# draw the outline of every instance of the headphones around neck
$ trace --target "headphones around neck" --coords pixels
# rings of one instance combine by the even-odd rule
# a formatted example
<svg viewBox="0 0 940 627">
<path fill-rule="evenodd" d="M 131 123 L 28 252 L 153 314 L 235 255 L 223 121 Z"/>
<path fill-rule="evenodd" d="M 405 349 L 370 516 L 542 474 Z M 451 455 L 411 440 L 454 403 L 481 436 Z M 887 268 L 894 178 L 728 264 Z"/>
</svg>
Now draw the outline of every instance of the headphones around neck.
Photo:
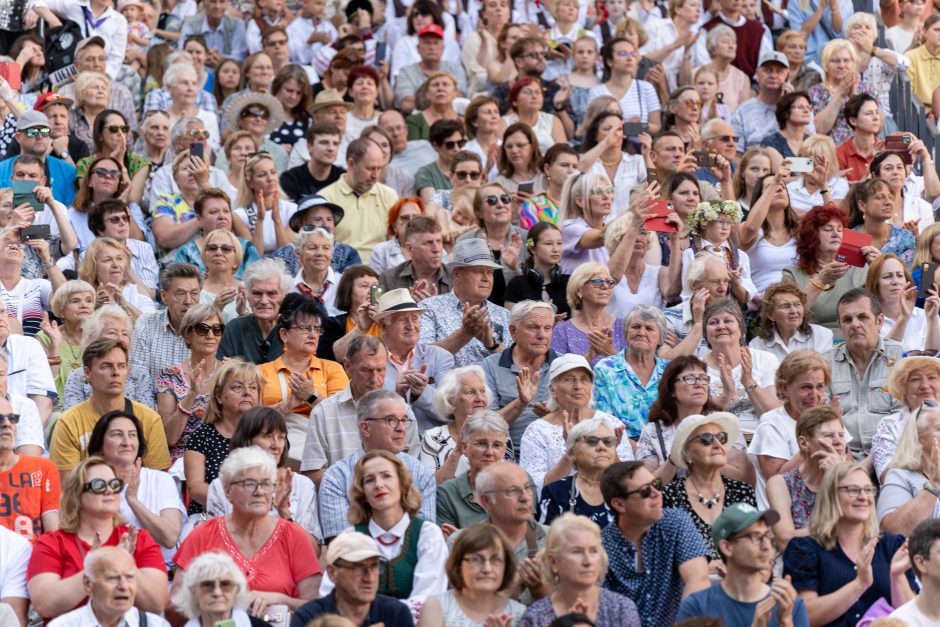
<svg viewBox="0 0 940 627">
<path fill-rule="evenodd" d="M 532 286 L 541 291 L 545 282 L 544 272 L 534 267 L 526 271 L 526 278 Z M 549 282 L 552 284 L 560 282 L 562 274 L 559 264 L 552 267 L 552 268 L 549 274 Z"/>
</svg>

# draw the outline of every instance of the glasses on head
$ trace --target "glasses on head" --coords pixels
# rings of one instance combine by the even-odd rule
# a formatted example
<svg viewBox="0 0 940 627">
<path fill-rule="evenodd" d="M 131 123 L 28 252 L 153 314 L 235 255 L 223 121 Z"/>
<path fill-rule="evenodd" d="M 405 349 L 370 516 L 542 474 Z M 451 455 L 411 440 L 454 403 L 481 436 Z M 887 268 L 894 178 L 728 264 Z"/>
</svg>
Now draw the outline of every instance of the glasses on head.
<svg viewBox="0 0 940 627">
<path fill-rule="evenodd" d="M 13 424 L 17 424 L 20 419 L 20 415 L 16 413 L 0 413 L 0 424 L 5 420 Z"/>
<path fill-rule="evenodd" d="M 693 385 L 697 384 L 710 385 L 710 375 L 683 375 L 673 379 L 676 381 L 680 381 L 688 385 Z"/>
<path fill-rule="evenodd" d="M 590 193 L 597 196 L 602 196 L 613 197 L 614 193 L 614 188 L 611 186 L 606 187 L 602 187 L 598 186 L 591 189 Z"/>
<path fill-rule="evenodd" d="M 715 433 L 708 432 L 700 434 L 692 439 L 701 443 L 704 445 L 709 446 L 713 444 L 717 440 L 721 445 L 727 444 L 728 438 L 727 432 L 722 431 Z"/>
<path fill-rule="evenodd" d="M 603 443 L 606 448 L 613 448 L 616 444 L 618 439 L 614 436 L 602 436 L 587 435 L 579 438 L 579 441 L 582 441 L 590 447 L 596 447 L 599 443 Z"/>
<path fill-rule="evenodd" d="M 646 484 L 635 490 L 625 492 L 622 498 L 627 498 L 634 494 L 638 494 L 641 498 L 646 499 L 651 497 L 654 489 L 658 492 L 662 490 L 663 484 L 661 479 L 657 478 L 647 484 Z"/>
<path fill-rule="evenodd" d="M 235 589 L 236 585 L 234 581 L 230 580 L 207 580 L 199 582 L 199 586 L 200 590 L 205 593 L 213 593 L 217 587 L 225 594 L 231 593 Z"/>
<path fill-rule="evenodd" d="M 460 180 L 465 180 L 470 179 L 475 181 L 480 179 L 482 173 L 478 171 L 456 171 L 455 176 Z"/>
<path fill-rule="evenodd" d="M 530 494 L 533 488 L 532 483 L 528 483 L 524 486 L 512 486 L 508 488 L 491 490 L 486 492 L 489 494 L 500 493 L 512 499 L 519 499 L 522 495 Z"/>
<path fill-rule="evenodd" d="M 119 132 L 127 134 L 130 130 L 130 127 L 127 125 L 111 125 L 106 127 L 107 131 L 111 133 L 117 133 Z"/>
<path fill-rule="evenodd" d="M 876 494 L 877 490 L 874 486 L 870 485 L 862 486 L 857 486 L 854 485 L 850 486 L 839 486 L 838 490 L 847 493 L 851 498 L 856 499 L 860 497 L 863 493 L 867 497 L 872 497 Z"/>
<path fill-rule="evenodd" d="M 123 214 L 115 214 L 104 219 L 106 223 L 107 222 L 116 225 L 130 222 L 129 215 L 121 213 Z"/>
<path fill-rule="evenodd" d="M 263 494 L 270 494 L 274 492 L 276 485 L 275 483 L 268 480 L 260 481 L 253 479 L 245 479 L 238 481 L 233 481 L 231 485 L 238 485 L 247 492 L 253 493 L 260 488 Z"/>
<path fill-rule="evenodd" d="M 41 136 L 45 138 L 51 136 L 51 129 L 47 127 L 35 127 L 24 130 L 25 136 L 31 139 Z"/>
<path fill-rule="evenodd" d="M 100 166 L 96 167 L 92 170 L 92 173 L 100 177 L 105 178 L 112 178 L 117 179 L 120 175 L 120 171 L 116 169 L 105 168 Z"/>
<path fill-rule="evenodd" d="M 596 288 L 601 289 L 611 289 L 616 283 L 615 281 L 609 278 L 593 278 L 585 281 L 584 285 L 590 285 Z"/>
<path fill-rule="evenodd" d="M 308 325 L 295 325 L 289 328 L 293 330 L 298 330 L 307 335 L 313 335 L 317 336 L 321 335 L 322 331 L 322 327 L 318 326 Z"/>
<path fill-rule="evenodd" d="M 206 252 L 211 253 L 222 252 L 226 254 L 230 254 L 235 250 L 233 246 L 229 245 L 210 244 L 206 246 Z"/>
<path fill-rule="evenodd" d="M 506 446 L 505 442 L 497 440 L 492 442 L 485 440 L 479 440 L 472 443 L 472 446 L 480 452 L 485 452 L 490 449 L 497 451 L 504 450 Z"/>
<path fill-rule="evenodd" d="M 224 334 L 225 325 L 222 323 L 218 323 L 211 325 L 204 323 L 197 323 L 193 328 L 194 332 L 201 337 L 205 337 L 211 332 L 216 337 L 220 337 Z"/>
<path fill-rule="evenodd" d="M 504 564 L 504 558 L 500 555 L 494 555 L 488 558 L 477 554 L 464 556 L 463 561 L 469 564 L 471 568 L 478 570 L 482 569 L 487 564 L 488 564 L 495 568 L 501 568 Z"/>
<path fill-rule="evenodd" d="M 245 118 L 251 117 L 263 119 L 268 119 L 270 115 L 266 109 L 254 108 L 245 108 L 240 114 L 240 118 L 244 119 Z"/>
<path fill-rule="evenodd" d="M 442 145 L 445 149 L 449 150 L 453 150 L 457 148 L 462 148 L 466 145 L 467 141 L 465 138 L 460 140 L 448 140 L 443 142 Z"/>
<path fill-rule="evenodd" d="M 189 130 L 189 136 L 194 139 L 200 139 L 198 138 L 207 139 L 211 136 L 208 130 Z"/>
<path fill-rule="evenodd" d="M 773 548 L 777 548 L 777 542 L 773 532 L 768 532 L 764 533 L 752 532 L 753 533 L 741 534 L 733 537 L 732 540 L 748 539 L 754 546 L 761 547 L 766 542 Z"/>
<path fill-rule="evenodd" d="M 524 58 L 537 59 L 541 58 L 543 59 L 546 57 L 546 53 L 543 51 L 531 51 L 521 55 Z"/>
<path fill-rule="evenodd" d="M 405 417 L 400 419 L 393 416 L 386 416 L 388 417 L 367 418 L 366 421 L 382 422 L 391 428 L 394 429 L 400 426 L 406 428 L 411 424 L 412 420 L 410 417 Z"/>
<path fill-rule="evenodd" d="M 124 488 L 124 481 L 118 478 L 107 480 L 99 478 L 96 478 L 84 484 L 83 488 L 83 492 L 91 492 L 100 495 L 107 493 L 109 491 L 113 493 L 118 493 Z"/>
<path fill-rule="evenodd" d="M 500 195 L 489 195 L 485 197 L 486 203 L 491 206 L 495 206 L 499 204 L 507 205 L 511 203 L 513 197 L 509 194 L 502 194 Z"/>
</svg>

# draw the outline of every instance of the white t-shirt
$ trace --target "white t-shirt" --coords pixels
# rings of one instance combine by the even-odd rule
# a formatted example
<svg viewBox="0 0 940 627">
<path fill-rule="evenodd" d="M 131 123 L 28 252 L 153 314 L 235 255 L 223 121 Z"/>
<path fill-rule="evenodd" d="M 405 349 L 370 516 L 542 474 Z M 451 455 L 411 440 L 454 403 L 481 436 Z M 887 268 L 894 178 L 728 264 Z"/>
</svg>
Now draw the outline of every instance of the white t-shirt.
<svg viewBox="0 0 940 627">
<path fill-rule="evenodd" d="M 0 598 L 12 597 L 23 598 L 28 598 L 26 583 L 26 576 L 27 568 L 32 552 L 32 546 L 30 542 L 18 534 L 4 527 L 0 527 Z"/>
<path fill-rule="evenodd" d="M 273 217 L 271 212 L 266 212 L 264 217 L 263 226 L 263 231 L 264 253 L 273 252 L 277 247 L 275 227 Z M 297 208 L 296 204 L 286 200 L 279 199 L 279 208 L 282 224 L 287 225 L 291 216 L 296 212 Z M 248 213 L 245 207 L 234 209 L 234 214 L 243 220 L 247 226 L 249 224 Z M 256 224 L 254 228 L 258 228 Z"/>
<path fill-rule="evenodd" d="M 138 498 L 147 510 L 159 516 L 164 510 L 173 509 L 180 510 L 182 517 L 181 521 L 185 526 L 186 520 L 186 509 L 182 501 L 178 485 L 168 473 L 144 467 L 140 469 L 140 482 L 137 493 Z M 121 514 L 132 524 L 139 528 L 144 527 L 126 501 L 126 486 L 122 493 L 120 509 Z M 170 562 L 180 542 L 171 547 L 161 547 L 165 561 Z"/>
<path fill-rule="evenodd" d="M 758 423 L 758 419 L 754 412 L 754 408 L 741 382 L 742 367 L 739 365 L 732 369 L 732 375 L 736 390 L 735 396 L 727 410 L 737 416 L 740 422 L 740 429 L 746 434 L 754 433 Z M 752 367 L 752 377 L 760 389 L 773 386 L 775 382 L 775 375 L 780 363 L 775 356 L 764 351 L 751 349 Z M 712 397 L 720 397 L 724 391 L 719 371 L 709 366 L 708 374 L 711 378 L 710 388 Z"/>
<path fill-rule="evenodd" d="M 796 257 L 796 244 L 795 239 L 791 239 L 781 246 L 773 245 L 763 237 L 763 233 L 761 229 L 758 233 L 758 241 L 746 252 L 750 258 L 752 280 L 758 292 L 763 292 L 772 285 L 781 281 L 782 277 L 782 271 L 785 267 L 793 265 Z"/>
<path fill-rule="evenodd" d="M 766 480 L 761 471 L 757 456 L 762 455 L 788 460 L 799 452 L 799 448 L 796 436 L 796 421 L 789 415 L 784 407 L 779 407 L 762 414 L 748 449 L 747 457 L 754 467 L 758 481 L 756 494 L 758 502 L 758 507 L 766 509 L 769 505 L 766 495 Z"/>
<path fill-rule="evenodd" d="M 649 113 L 660 111 L 661 107 L 655 88 L 648 82 L 634 78 L 624 96 L 618 100 L 625 121 L 638 117 L 641 122 L 649 122 Z M 602 96 L 614 96 L 604 83 L 591 89 L 588 100 L 592 101 Z"/>
<path fill-rule="evenodd" d="M 807 212 L 815 206 L 824 204 L 821 192 L 817 191 L 811 194 L 806 188 L 803 177 L 800 177 L 786 185 L 787 187 L 793 209 L 803 213 Z M 849 190 L 848 180 L 843 177 L 834 177 L 828 181 L 828 186 L 831 192 L 833 200 L 837 201 L 847 197 Z"/>
<path fill-rule="evenodd" d="M 642 156 L 622 153 L 622 158 L 612 181 L 614 189 L 614 200 L 611 213 L 605 221 L 609 222 L 623 214 L 630 205 L 630 194 L 632 190 L 647 180 L 648 173 Z M 591 174 L 607 177 L 607 172 L 599 158 L 592 167 Z"/>
<path fill-rule="evenodd" d="M 608 313 L 618 319 L 623 319 L 635 307 L 640 304 L 647 304 L 652 305 L 659 309 L 664 309 L 665 303 L 659 285 L 659 274 L 661 267 L 646 264 L 638 286 L 637 292 L 633 293 L 629 287 L 625 276 L 614 286 L 611 300 L 606 309 Z"/>
<path fill-rule="evenodd" d="M 20 418 L 17 428 L 15 444 L 16 449 L 24 445 L 32 445 L 39 446 L 44 452 L 48 451 L 46 444 L 44 430 L 38 408 L 33 399 L 17 394 L 10 394 L 9 399 L 14 413 L 20 414 Z"/>
<path fill-rule="evenodd" d="M 921 307 L 914 307 L 905 329 L 904 335 L 901 341 L 904 351 L 919 350 L 923 350 L 925 345 L 927 329 L 927 320 L 925 312 Z M 885 316 L 880 332 L 881 337 L 886 337 L 895 325 L 895 321 Z"/>
<path fill-rule="evenodd" d="M 920 610 L 917 606 L 917 596 L 898 608 L 888 616 L 891 618 L 899 619 L 905 622 L 908 627 L 940 627 L 940 622 L 932 621 L 927 618 Z"/>
</svg>

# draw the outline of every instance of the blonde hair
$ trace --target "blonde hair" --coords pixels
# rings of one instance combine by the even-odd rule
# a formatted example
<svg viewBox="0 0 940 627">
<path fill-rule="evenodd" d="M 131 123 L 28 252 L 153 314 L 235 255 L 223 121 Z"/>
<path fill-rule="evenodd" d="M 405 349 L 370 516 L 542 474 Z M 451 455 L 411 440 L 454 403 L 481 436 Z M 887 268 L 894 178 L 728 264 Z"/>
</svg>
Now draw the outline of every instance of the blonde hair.
<svg viewBox="0 0 940 627">
<path fill-rule="evenodd" d="M 221 240 L 233 246 L 234 250 L 234 262 L 232 270 L 237 271 L 241 264 L 243 259 L 243 250 L 241 244 L 236 236 L 230 230 L 224 229 L 215 229 L 207 234 L 203 240 L 204 245 L 201 255 L 202 261 L 204 265 L 208 265 L 207 249 L 208 245 L 217 241 Z"/>
<path fill-rule="evenodd" d="M 805 42 L 805 38 L 800 31 L 793 30 L 787 30 L 779 35 L 776 45 L 776 50 L 782 52 L 786 46 L 790 43 L 791 40 L 799 38 Z"/>
<path fill-rule="evenodd" d="M 558 576 L 552 569 L 551 558 L 558 555 L 566 547 L 566 535 L 571 532 L 584 532 L 589 533 L 597 540 L 601 559 L 597 582 L 600 586 L 606 577 L 609 564 L 609 559 L 601 538 L 601 529 L 596 523 L 584 516 L 577 515 L 572 512 L 565 512 L 551 523 L 546 536 L 544 548 L 538 552 L 537 559 L 539 563 L 544 583 L 553 589 L 558 586 Z"/>
<path fill-rule="evenodd" d="M 111 92 L 111 80 L 109 76 L 100 72 L 93 72 L 89 71 L 79 73 L 74 83 L 74 87 L 75 107 L 79 109 L 84 105 L 84 91 L 96 80 L 102 82 L 108 95 L 108 99 L 110 102 Z"/>
<path fill-rule="evenodd" d="M 414 485 L 411 473 L 399 457 L 385 450 L 373 450 L 364 454 L 356 464 L 353 479 L 349 488 L 349 507 L 347 511 L 347 520 L 352 524 L 367 524 L 372 515 L 372 510 L 366 498 L 363 485 L 365 464 L 371 460 L 381 458 L 391 463 L 396 470 L 399 481 L 399 488 L 402 508 L 408 515 L 413 517 L 417 515 L 420 509 L 422 497 L 420 492 Z"/>
<path fill-rule="evenodd" d="M 88 480 L 88 472 L 90 468 L 101 465 L 106 466 L 116 475 L 114 466 L 102 457 L 95 455 L 82 460 L 72 468 L 65 477 L 61 487 L 61 497 L 59 509 L 59 530 L 74 534 L 78 532 L 81 522 L 81 499 L 84 492 L 84 487 Z M 125 520 L 118 510 L 114 515 L 112 519 L 114 526 L 125 524 Z"/>
<path fill-rule="evenodd" d="M 235 206 L 240 208 L 245 207 L 249 207 L 255 200 L 255 194 L 249 184 L 249 180 L 253 173 L 255 167 L 264 160 L 269 160 L 274 165 L 274 158 L 270 153 L 264 152 L 260 152 L 248 157 L 245 162 L 240 180 Z M 278 183 L 278 194 L 279 198 L 286 198 L 286 194 L 281 189 Z M 268 208 L 268 211 L 279 211 L 278 207 Z"/>
<path fill-rule="evenodd" d="M 609 269 L 607 265 L 599 262 L 590 262 L 579 265 L 572 273 L 569 278 L 566 289 L 566 301 L 573 310 L 580 310 L 582 304 L 582 300 L 578 293 L 586 281 L 590 280 L 594 274 L 607 274 L 609 277 Z"/>
<path fill-rule="evenodd" d="M 50 303 L 50 308 L 53 314 L 58 318 L 62 318 L 65 306 L 70 298 L 76 294 L 85 293 L 90 293 L 93 299 L 96 297 L 96 289 L 88 282 L 80 279 L 68 281 L 58 288 L 53 294 Z M 0 197 L 2 197 L 2 192 L 0 192 Z"/>
<path fill-rule="evenodd" d="M 858 56 L 854 44 L 846 39 L 837 38 L 829 41 L 824 47 L 821 56 L 821 62 L 823 73 L 824 81 L 829 81 L 827 66 L 833 55 L 843 50 L 848 53 L 853 63 L 858 64 Z M 802 3 L 809 0 L 801 0 Z"/>
<path fill-rule="evenodd" d="M 857 26 L 863 23 L 868 25 L 872 30 L 874 34 L 877 34 L 877 24 L 875 16 L 873 14 L 865 12 L 855 12 L 846 22 L 844 26 L 844 31 L 847 35 Z"/>
<path fill-rule="evenodd" d="M 842 509 L 839 502 L 839 484 L 845 477 L 854 472 L 858 471 L 862 473 L 868 478 L 868 472 L 863 465 L 850 461 L 846 461 L 832 466 L 825 472 L 818 488 L 815 508 L 810 518 L 809 527 L 810 536 L 828 551 L 833 550 L 837 543 L 837 535 L 839 522 L 843 515 Z M 870 509 L 869 519 L 865 521 L 863 535 L 860 542 L 862 546 L 879 536 L 879 528 L 874 505 Z M 872 481 L 868 480 L 870 486 Z"/>
<path fill-rule="evenodd" d="M 940 411 L 936 408 L 928 408 L 922 405 L 909 417 L 899 438 L 895 455 L 889 467 L 918 472 L 923 471 L 923 447 L 920 441 L 920 435 L 928 425 L 929 417 L 933 412 Z"/>
<path fill-rule="evenodd" d="M 222 419 L 222 409 L 218 398 L 226 385 L 234 378 L 240 378 L 255 382 L 258 388 L 258 398 L 256 404 L 261 404 L 261 392 L 265 381 L 254 363 L 248 362 L 241 358 L 228 358 L 215 372 L 209 382 L 210 396 L 203 419 L 205 424 L 214 424 Z"/>
<path fill-rule="evenodd" d="M 934 239 L 940 235 L 940 223 L 936 222 L 921 230 L 916 240 L 915 251 L 912 267 L 917 267 L 923 264 L 935 262 L 930 250 Z"/>
<path fill-rule="evenodd" d="M 589 189 L 599 183 L 612 184 L 606 174 L 599 173 L 592 171 L 585 173 L 575 172 L 568 177 L 563 185 L 561 202 L 558 217 L 558 224 L 563 224 L 565 220 L 579 217 L 584 219 L 590 208 Z M 576 198 L 583 198 L 584 207 L 579 207 Z"/>
<path fill-rule="evenodd" d="M 815 134 L 804 140 L 800 147 L 798 156 L 805 157 L 825 156 L 829 164 L 829 168 L 828 177 L 832 178 L 838 175 L 839 164 L 836 154 L 836 147 L 833 139 L 827 135 L 819 134 Z"/>
<path fill-rule="evenodd" d="M 130 270 L 130 258 L 123 244 L 112 238 L 108 237 L 96 237 L 87 248 L 79 269 L 79 278 L 92 286 L 96 290 L 99 284 L 97 277 L 98 265 L 96 257 L 103 249 L 110 248 L 117 250 L 125 257 L 125 269 L 122 281 L 122 286 L 128 283 Z"/>
<path fill-rule="evenodd" d="M 802 349 L 789 353 L 780 364 L 775 375 L 775 387 L 777 398 L 782 401 L 787 401 L 784 389 L 800 375 L 818 371 L 823 372 L 825 387 L 831 387 L 831 370 L 827 359 L 819 352 Z"/>
</svg>

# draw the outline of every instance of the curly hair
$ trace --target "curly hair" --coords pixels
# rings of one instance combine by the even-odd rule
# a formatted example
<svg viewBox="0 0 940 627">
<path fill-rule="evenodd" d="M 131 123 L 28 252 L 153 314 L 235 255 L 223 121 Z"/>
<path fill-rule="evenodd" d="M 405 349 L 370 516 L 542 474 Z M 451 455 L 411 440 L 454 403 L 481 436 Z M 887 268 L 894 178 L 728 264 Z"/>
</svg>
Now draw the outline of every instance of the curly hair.
<svg viewBox="0 0 940 627">
<path fill-rule="evenodd" d="M 364 478 L 364 467 L 369 461 L 380 458 L 389 462 L 395 467 L 398 477 L 402 509 L 413 518 L 419 511 L 422 499 L 421 493 L 414 485 L 411 474 L 400 458 L 390 452 L 383 450 L 373 450 L 364 454 L 356 464 L 352 483 L 349 489 L 349 508 L 347 514 L 347 520 L 352 524 L 367 524 L 372 515 L 372 509 L 366 498 L 363 484 Z"/>
<path fill-rule="evenodd" d="M 820 244 L 819 229 L 833 221 L 838 221 L 845 229 L 848 225 L 848 217 L 844 210 L 832 203 L 825 205 L 815 206 L 803 216 L 796 233 L 797 267 L 807 274 L 812 276 L 818 269 L 818 262 L 817 257 Z"/>
</svg>

